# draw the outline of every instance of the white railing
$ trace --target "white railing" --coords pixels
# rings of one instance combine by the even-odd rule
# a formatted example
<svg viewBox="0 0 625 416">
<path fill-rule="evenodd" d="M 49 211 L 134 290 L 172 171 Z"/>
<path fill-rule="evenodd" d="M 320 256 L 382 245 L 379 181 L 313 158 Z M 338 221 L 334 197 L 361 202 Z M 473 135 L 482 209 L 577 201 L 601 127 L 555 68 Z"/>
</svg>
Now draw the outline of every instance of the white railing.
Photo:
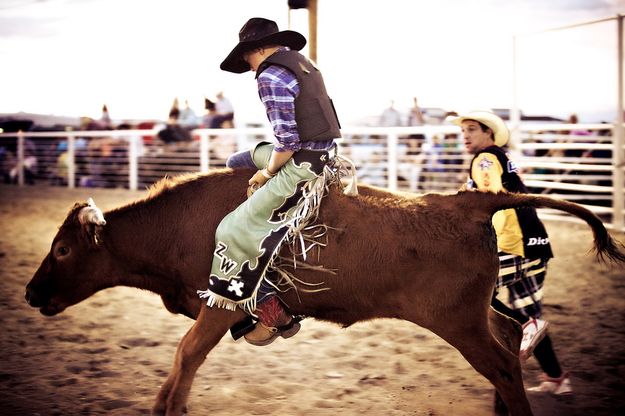
<svg viewBox="0 0 625 416">
<path fill-rule="evenodd" d="M 167 144 L 158 141 L 156 130 L 131 130 L 9 133 L 0 134 L 0 170 L 6 181 L 23 185 L 35 181 L 70 187 L 121 187 L 135 190 L 149 186 L 164 176 L 190 172 L 205 172 L 212 168 L 223 167 L 228 156 L 237 150 L 249 148 L 259 141 L 272 139 L 272 130 L 264 128 L 244 128 L 240 129 L 200 129 L 192 131 L 193 141 Z M 614 228 L 624 230 L 623 193 L 625 184 L 615 182 L 614 178 L 622 178 L 625 166 L 614 166 L 613 125 L 534 124 L 520 125 L 520 142 L 513 147 L 513 155 L 522 169 L 524 181 L 532 192 L 547 194 L 581 203 L 599 215 Z M 355 161 L 360 181 L 390 189 L 417 192 L 456 191 L 466 179 L 470 155 L 466 154 L 457 126 L 432 126 L 383 128 L 375 127 L 347 127 L 342 130 L 343 138 L 339 142 L 339 151 Z"/>
</svg>

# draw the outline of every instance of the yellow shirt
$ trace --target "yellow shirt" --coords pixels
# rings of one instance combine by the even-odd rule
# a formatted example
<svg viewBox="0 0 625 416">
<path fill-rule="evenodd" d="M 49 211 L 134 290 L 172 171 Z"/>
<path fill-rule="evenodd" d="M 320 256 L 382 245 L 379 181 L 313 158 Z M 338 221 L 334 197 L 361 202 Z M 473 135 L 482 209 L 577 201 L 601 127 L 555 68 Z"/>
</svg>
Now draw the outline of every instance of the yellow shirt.
<svg viewBox="0 0 625 416">
<path fill-rule="evenodd" d="M 496 212 L 493 216 L 492 221 L 497 237 L 498 249 L 507 253 L 524 256 L 523 236 L 516 213 L 514 209 L 507 209 Z M 479 190 L 497 192 L 505 191 L 501 178 L 503 173 L 503 169 L 496 156 L 490 153 L 481 153 L 473 162 L 471 168 L 471 173 L 475 186 Z"/>
</svg>

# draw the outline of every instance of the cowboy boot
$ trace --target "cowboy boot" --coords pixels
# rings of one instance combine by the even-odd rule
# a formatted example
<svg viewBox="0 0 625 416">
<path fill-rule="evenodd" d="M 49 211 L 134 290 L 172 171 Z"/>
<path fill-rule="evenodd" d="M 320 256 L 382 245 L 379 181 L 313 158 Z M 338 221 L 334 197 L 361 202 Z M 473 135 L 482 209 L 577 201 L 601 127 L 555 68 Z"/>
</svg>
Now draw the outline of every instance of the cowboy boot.
<svg viewBox="0 0 625 416">
<path fill-rule="evenodd" d="M 286 313 L 276 296 L 272 296 L 257 305 L 255 312 L 259 319 L 254 329 L 250 332 L 244 335 L 245 340 L 249 343 L 256 346 L 263 346 L 268 345 L 274 341 L 277 337 L 289 338 L 295 335 L 299 330 L 301 325 L 294 320 L 292 316 Z"/>
</svg>

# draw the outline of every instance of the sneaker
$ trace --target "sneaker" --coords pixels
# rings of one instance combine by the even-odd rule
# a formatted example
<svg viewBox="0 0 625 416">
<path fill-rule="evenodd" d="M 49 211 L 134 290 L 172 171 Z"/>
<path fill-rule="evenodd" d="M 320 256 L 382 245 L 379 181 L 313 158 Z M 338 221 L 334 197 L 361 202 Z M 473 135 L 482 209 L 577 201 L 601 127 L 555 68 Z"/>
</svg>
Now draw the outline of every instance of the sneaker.
<svg viewBox="0 0 625 416">
<path fill-rule="evenodd" d="M 530 318 L 530 320 L 523 325 L 523 337 L 521 342 L 519 355 L 520 359 L 524 361 L 527 360 L 532 353 L 537 344 L 543 339 L 546 334 L 546 331 L 548 327 L 548 322 L 540 319 Z"/>
<path fill-rule="evenodd" d="M 526 389 L 531 392 L 541 392 L 548 393 L 556 395 L 569 395 L 573 393 L 572 387 L 570 379 L 568 372 L 562 374 L 559 378 L 552 378 L 543 373 L 538 377 L 543 381 L 537 386 Z"/>
</svg>

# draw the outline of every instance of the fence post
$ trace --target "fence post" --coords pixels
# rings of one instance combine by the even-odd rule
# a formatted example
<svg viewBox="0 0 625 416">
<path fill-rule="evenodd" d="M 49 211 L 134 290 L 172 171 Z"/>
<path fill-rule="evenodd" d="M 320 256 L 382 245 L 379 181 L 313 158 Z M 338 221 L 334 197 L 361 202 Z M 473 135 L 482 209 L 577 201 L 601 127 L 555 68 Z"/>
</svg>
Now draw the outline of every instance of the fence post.
<svg viewBox="0 0 625 416">
<path fill-rule="evenodd" d="M 398 171 L 398 155 L 397 151 L 398 143 L 398 137 L 396 133 L 388 133 L 387 139 L 387 143 L 388 163 L 387 173 L 388 177 L 387 180 L 388 188 L 393 191 L 397 190 L 398 183 L 397 179 Z"/>
<path fill-rule="evenodd" d="M 68 154 L 67 161 L 67 174 L 68 188 L 72 189 L 75 188 L 76 167 L 75 162 L 75 136 L 67 136 L 68 143 L 67 150 Z"/>
<path fill-rule="evenodd" d="M 205 132 L 200 132 L 200 149 L 199 147 L 200 154 L 200 172 L 204 173 L 208 172 L 209 168 L 209 147 L 208 134 Z"/>
<path fill-rule="evenodd" d="M 24 156 L 25 140 L 23 131 L 20 130 L 18 131 L 17 140 L 17 183 L 20 187 L 24 185 Z"/>
<path fill-rule="evenodd" d="M 142 140 L 142 138 L 136 135 L 128 136 L 129 142 L 128 141 L 129 149 L 129 189 L 134 191 L 138 189 L 138 140 Z"/>
<path fill-rule="evenodd" d="M 612 224 L 615 229 L 622 230 L 625 228 L 625 215 L 624 188 L 625 176 L 624 172 L 625 166 L 625 160 L 623 147 L 625 143 L 624 119 L 623 82 L 623 73 L 624 69 L 623 60 L 623 23 L 624 15 L 618 15 L 617 18 L 617 63 L 618 72 L 617 79 L 617 116 L 616 123 L 614 127 L 613 160 L 613 209 Z"/>
<path fill-rule="evenodd" d="M 518 61 L 517 54 L 518 54 L 517 39 L 516 34 L 513 38 L 512 52 L 513 56 L 512 77 L 512 107 L 510 110 L 509 120 L 510 124 L 510 147 L 520 154 L 521 136 L 520 126 L 521 124 L 521 113 L 518 102 L 518 88 L 517 61 Z"/>
</svg>

